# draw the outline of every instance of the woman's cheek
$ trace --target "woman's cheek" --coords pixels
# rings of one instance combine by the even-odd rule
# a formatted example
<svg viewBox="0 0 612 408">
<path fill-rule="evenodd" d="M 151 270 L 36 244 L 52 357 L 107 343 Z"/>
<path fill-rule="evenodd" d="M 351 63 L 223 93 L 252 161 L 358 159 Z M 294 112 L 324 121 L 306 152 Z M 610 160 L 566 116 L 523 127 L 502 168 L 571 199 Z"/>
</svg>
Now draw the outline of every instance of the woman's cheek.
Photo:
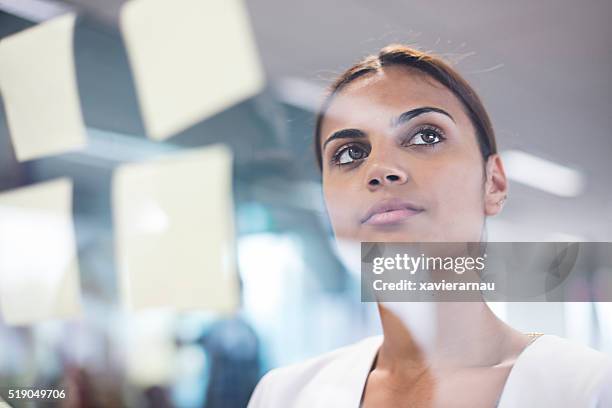
<svg viewBox="0 0 612 408">
<path fill-rule="evenodd" d="M 469 157 L 462 157 L 462 152 L 454 150 L 451 154 L 441 154 L 421 163 L 413 168 L 412 176 L 416 188 L 427 201 L 428 212 L 431 217 L 432 228 L 441 227 L 447 230 L 449 224 L 460 222 L 460 217 L 467 216 L 471 218 L 466 212 L 474 211 L 473 207 L 478 193 L 477 183 L 482 176 L 477 168 Z"/>
<path fill-rule="evenodd" d="M 481 169 L 469 165 L 465 166 L 452 166 L 442 179 L 444 180 L 439 180 L 437 195 L 441 207 L 440 211 L 441 223 L 445 226 L 452 240 L 461 241 L 468 241 L 479 240 L 484 213 L 482 207 L 482 181 Z"/>
</svg>

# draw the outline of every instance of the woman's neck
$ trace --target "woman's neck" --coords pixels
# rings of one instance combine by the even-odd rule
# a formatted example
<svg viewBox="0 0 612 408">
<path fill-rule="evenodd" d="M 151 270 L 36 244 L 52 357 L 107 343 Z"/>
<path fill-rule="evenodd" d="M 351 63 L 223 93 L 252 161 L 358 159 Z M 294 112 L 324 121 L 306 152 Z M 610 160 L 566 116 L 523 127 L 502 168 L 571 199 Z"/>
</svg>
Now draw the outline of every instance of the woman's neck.
<svg viewBox="0 0 612 408">
<path fill-rule="evenodd" d="M 494 366 L 515 358 L 528 344 L 529 338 L 514 330 L 498 319 L 484 302 L 405 303 L 378 303 L 384 337 L 377 359 L 376 367 L 383 367 L 392 371 L 427 367 L 441 369 L 452 369 L 474 367 Z"/>
</svg>

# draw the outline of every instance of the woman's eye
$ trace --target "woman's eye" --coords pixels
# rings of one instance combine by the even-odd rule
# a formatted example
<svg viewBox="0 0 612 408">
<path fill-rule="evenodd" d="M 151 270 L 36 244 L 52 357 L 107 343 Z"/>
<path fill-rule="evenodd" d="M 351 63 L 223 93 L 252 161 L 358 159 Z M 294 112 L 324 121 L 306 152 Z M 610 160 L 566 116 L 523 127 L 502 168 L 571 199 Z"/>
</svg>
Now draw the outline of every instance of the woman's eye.
<svg viewBox="0 0 612 408">
<path fill-rule="evenodd" d="M 349 164 L 367 157 L 368 153 L 365 149 L 359 146 L 355 145 L 351 145 L 346 147 L 342 149 L 335 155 L 334 162 L 339 165 Z"/>
<path fill-rule="evenodd" d="M 409 141 L 408 145 L 432 145 L 436 144 L 440 142 L 444 139 L 440 131 L 432 128 L 425 128 L 417 131 L 417 133 L 412 136 Z"/>
</svg>

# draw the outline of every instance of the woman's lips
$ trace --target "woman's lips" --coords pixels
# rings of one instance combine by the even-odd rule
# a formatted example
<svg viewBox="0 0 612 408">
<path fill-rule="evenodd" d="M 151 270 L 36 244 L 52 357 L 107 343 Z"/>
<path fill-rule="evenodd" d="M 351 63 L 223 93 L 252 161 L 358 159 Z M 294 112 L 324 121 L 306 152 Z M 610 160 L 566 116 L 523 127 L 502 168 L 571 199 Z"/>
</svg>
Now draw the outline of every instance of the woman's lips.
<svg viewBox="0 0 612 408">
<path fill-rule="evenodd" d="M 369 209 L 365 216 L 361 220 L 362 224 L 371 225 L 388 225 L 400 223 L 404 220 L 420 213 L 425 210 L 416 205 L 408 202 L 394 199 L 379 202 Z"/>
</svg>

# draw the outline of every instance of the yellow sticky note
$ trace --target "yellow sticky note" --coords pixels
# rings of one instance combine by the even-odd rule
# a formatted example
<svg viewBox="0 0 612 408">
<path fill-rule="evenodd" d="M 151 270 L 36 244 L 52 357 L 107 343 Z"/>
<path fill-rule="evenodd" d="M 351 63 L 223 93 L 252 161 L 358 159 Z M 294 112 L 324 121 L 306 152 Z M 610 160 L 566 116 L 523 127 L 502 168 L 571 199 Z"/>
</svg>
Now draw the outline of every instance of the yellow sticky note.
<svg viewBox="0 0 612 408">
<path fill-rule="evenodd" d="M 219 112 L 259 92 L 264 84 L 264 77 L 251 31 L 248 14 L 241 0 L 181 0 L 172 2 L 165 0 L 132 0 L 125 4 L 121 12 L 120 24 L 133 74 L 144 123 L 149 137 L 158 140 L 166 139 L 207 117 Z"/>
<path fill-rule="evenodd" d="M 5 322 L 14 325 L 31 324 L 45 319 L 78 317 L 81 313 L 79 276 L 76 244 L 72 214 L 72 182 L 68 179 L 58 179 L 13 190 L 0 194 L 0 309 Z"/>
<path fill-rule="evenodd" d="M 173 378 L 176 356 L 176 345 L 174 337 L 176 321 L 174 315 L 166 311 L 155 310 L 139 312 L 125 316 L 122 322 L 123 342 L 125 349 L 125 361 L 126 375 L 130 382 L 143 388 L 171 382 Z"/>
<path fill-rule="evenodd" d="M 123 165 L 114 174 L 112 186 L 116 252 L 123 299 L 129 310 L 159 307 L 170 307 L 176 310 L 202 309 L 226 312 L 233 310 L 238 303 L 237 282 L 234 251 L 233 208 L 231 196 L 231 153 L 228 148 L 219 145 L 190 151 L 147 162 Z"/>
<path fill-rule="evenodd" d="M 75 15 L 67 14 L 0 40 L 0 92 L 3 97 L 10 134 L 18 160 L 23 161 L 61 153 L 81 148 L 86 144 L 86 136 L 77 88 L 73 52 L 73 39 Z"/>
</svg>

